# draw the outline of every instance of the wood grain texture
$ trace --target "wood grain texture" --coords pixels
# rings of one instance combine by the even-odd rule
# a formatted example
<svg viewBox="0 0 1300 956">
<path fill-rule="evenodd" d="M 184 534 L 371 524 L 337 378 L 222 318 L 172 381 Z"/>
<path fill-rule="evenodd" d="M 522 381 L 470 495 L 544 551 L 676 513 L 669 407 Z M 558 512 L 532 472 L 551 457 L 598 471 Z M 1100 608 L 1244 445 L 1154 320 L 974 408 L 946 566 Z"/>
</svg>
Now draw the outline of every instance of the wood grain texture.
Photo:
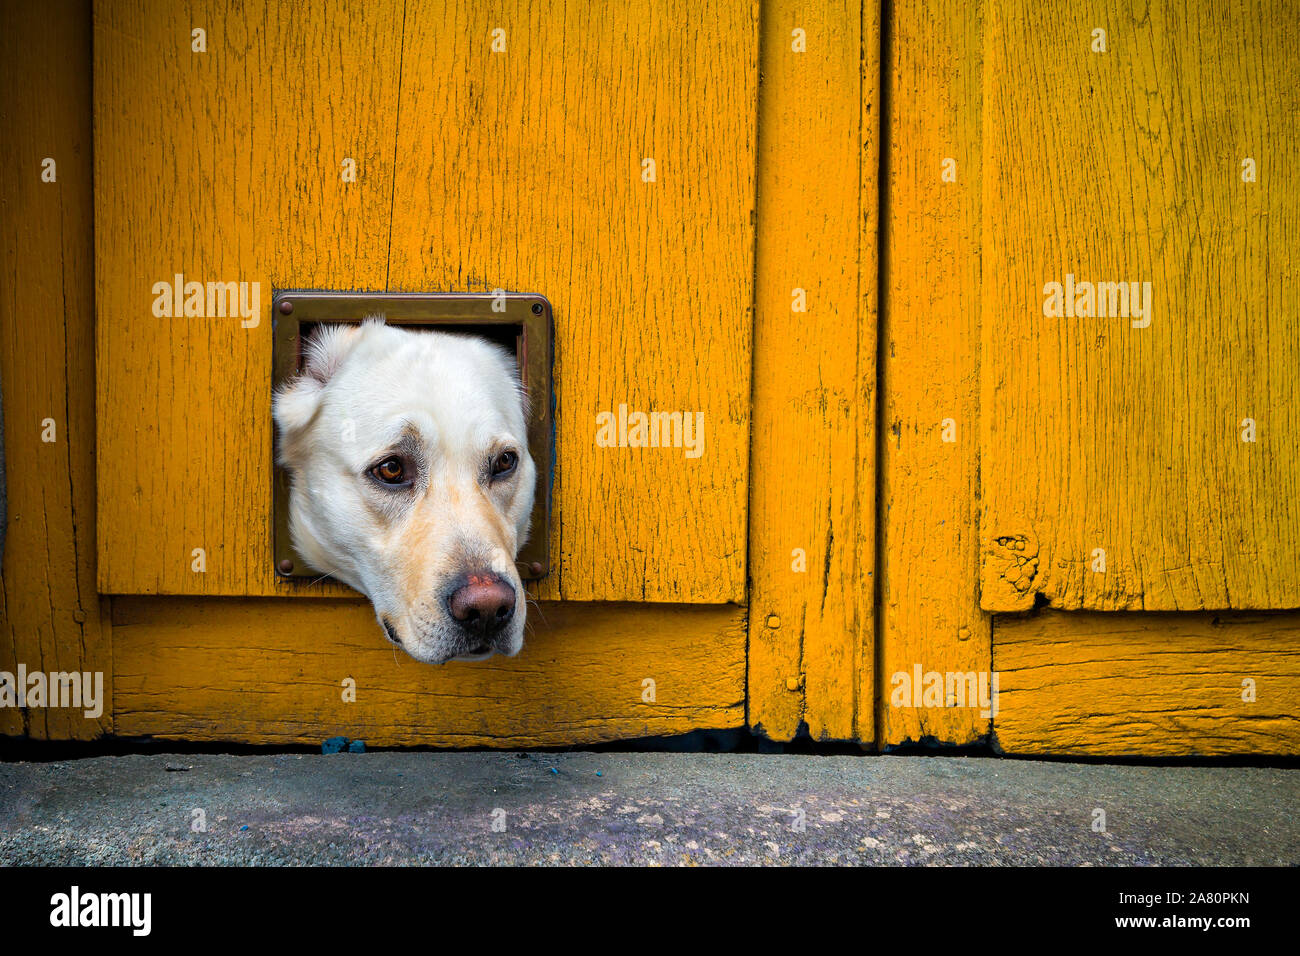
<svg viewBox="0 0 1300 956">
<path fill-rule="evenodd" d="M 98 206 L 101 587 L 109 592 L 246 595 L 291 594 L 270 570 L 270 295 L 273 287 L 448 291 L 505 289 L 546 293 L 555 307 L 558 474 L 550 551 L 559 558 L 542 597 L 697 602 L 742 601 L 744 594 L 752 301 L 757 12 L 754 3 L 506 4 L 391 2 L 310 5 L 116 2 L 96 7 Z M 150 286 L 179 272 L 199 280 L 261 281 L 263 322 L 250 330 L 229 319 L 155 319 Z M 597 448 L 595 415 L 623 403 L 636 410 L 704 412 L 704 455 L 688 460 L 681 449 Z M 208 53 L 191 53 L 190 29 L 208 30 Z M 195 547 L 207 549 L 207 573 L 190 570 Z M 342 182 L 342 159 L 356 159 L 358 182 Z M 657 182 L 642 182 L 642 158 L 656 160 Z M 490 52 L 495 28 L 505 29 L 505 53 Z"/>
<path fill-rule="evenodd" d="M 193 740 L 226 740 L 269 744 L 316 743 L 335 734 L 365 740 L 368 746 L 416 745 L 509 747 L 563 745 L 740 726 L 744 723 L 745 623 L 741 608 L 693 605 L 543 604 L 533 612 L 525 648 L 515 659 L 432 667 L 412 661 L 382 642 L 370 607 L 360 602 L 120 597 L 114 603 L 116 729 L 119 734 Z M 343 701 L 343 681 L 355 680 L 356 702 Z M 646 680 L 653 681 L 653 701 L 645 700 Z"/>
<path fill-rule="evenodd" d="M 391 155 L 400 55 L 401 9 L 393 4 L 243 5 L 109 2 L 95 5 L 97 339 L 100 589 L 109 593 L 296 594 L 271 573 L 270 510 L 272 426 L 270 417 L 271 295 L 273 287 L 383 288 L 387 256 L 387 223 L 392 200 Z M 260 282 L 260 322 L 245 329 L 238 318 L 156 318 L 152 285 L 178 273 L 196 281 Z M 358 183 L 342 182 L 342 159 L 357 160 Z M 191 52 L 193 28 L 206 29 L 207 53 Z M 206 551 L 206 572 L 192 571 L 195 548 Z"/>
<path fill-rule="evenodd" d="M 1300 276 L 1290 256 L 1300 237 L 1300 140 L 1293 134 L 1300 105 L 1300 24 L 1290 4 L 1273 0 L 1197 4 L 991 1 L 985 49 L 982 362 L 982 607 L 996 611 L 1024 610 L 1040 597 L 1059 609 L 1136 610 L 1292 608 L 1300 604 L 1300 437 L 1294 424 L 1300 416 Z M 1134 317 L 1050 317 L 1044 314 L 1046 284 L 1079 282 L 1151 282 L 1150 326 L 1133 328 Z M 1107 52 L 1090 51 L 1094 28 L 1106 30 Z M 1256 160 L 1257 182 L 1242 182 L 1242 159 Z M 1245 418 L 1257 422 L 1257 443 L 1240 440 Z M 1104 574 L 1090 568 L 1097 548 L 1107 553 Z"/>
<path fill-rule="evenodd" d="M 758 221 L 750 518 L 751 624 L 749 675 L 749 723 L 771 739 L 789 740 L 804 726 L 814 739 L 871 738 L 872 660 L 871 571 L 874 499 L 875 203 L 878 25 L 872 3 L 865 23 L 862 3 L 769 3 L 763 10 L 762 83 L 759 100 Z M 794 311 L 796 288 L 806 296 L 806 311 Z M 795 52 L 795 30 L 804 30 L 805 52 Z"/>
<path fill-rule="evenodd" d="M 90 4 L 60 0 L 54 4 L 0 4 L 0 207 L 0 381 L 3 385 L 7 520 L 0 599 L 0 670 L 12 673 L 22 663 L 31 672 L 106 672 L 104 711 L 99 719 L 87 719 L 82 710 L 48 708 L 0 709 L 0 735 L 27 735 L 42 739 L 91 739 L 112 730 L 110 627 L 95 591 L 94 488 L 93 292 Z M 55 182 L 42 182 L 44 159 L 54 159 Z M 53 420 L 53 442 L 42 441 L 46 419 Z"/>
<path fill-rule="evenodd" d="M 1236 754 L 1295 754 L 1300 751 L 1300 668 L 1300 615 L 1293 613 L 1253 614 L 1066 613 L 1046 611 L 1031 616 L 999 616 L 994 619 L 994 664 L 999 676 L 999 707 L 994 722 L 997 743 L 1006 753 L 1102 756 L 1206 756 Z M 1243 700 L 1244 680 L 1254 681 L 1254 701 Z"/>
<path fill-rule="evenodd" d="M 865 744 L 877 743 L 879 731 L 874 702 L 879 689 L 875 665 L 878 657 L 876 612 L 877 602 L 879 503 L 878 367 L 880 298 L 879 273 L 879 240 L 881 217 L 879 198 L 883 123 L 882 38 L 884 11 L 881 3 L 863 0 L 860 16 L 862 44 L 860 115 L 862 154 L 859 169 L 859 305 L 857 400 L 860 409 L 857 425 L 857 459 L 859 472 L 854 494 L 859 506 L 854 568 L 855 614 L 859 630 L 854 725 L 856 739 Z"/>
<path fill-rule="evenodd" d="M 933 0 L 920 5 L 894 4 L 887 47 L 890 90 L 882 288 L 881 400 L 884 404 L 881 440 L 880 521 L 879 741 L 886 746 L 927 738 L 961 745 L 988 733 L 989 721 L 975 708 L 894 707 L 890 700 L 891 678 L 920 666 L 923 672 L 989 672 L 991 619 L 978 608 L 978 546 L 979 378 L 982 28 L 983 3 Z"/>
<path fill-rule="evenodd" d="M 742 601 L 744 594 L 753 272 L 757 4 L 730 2 L 539 3 L 445 4 L 412 0 L 407 7 L 396 174 L 389 285 L 394 289 L 506 287 L 544 292 L 555 306 L 559 479 L 554 541 L 561 573 L 542 583 L 542 597 L 577 600 Z M 680 449 L 609 449 L 595 445 L 595 417 L 624 403 L 632 409 L 704 412 L 705 442 L 703 457 L 687 460 Z M 507 53 L 491 54 L 486 38 L 496 26 L 506 31 Z M 657 182 L 642 182 L 644 158 L 655 160 Z"/>
</svg>

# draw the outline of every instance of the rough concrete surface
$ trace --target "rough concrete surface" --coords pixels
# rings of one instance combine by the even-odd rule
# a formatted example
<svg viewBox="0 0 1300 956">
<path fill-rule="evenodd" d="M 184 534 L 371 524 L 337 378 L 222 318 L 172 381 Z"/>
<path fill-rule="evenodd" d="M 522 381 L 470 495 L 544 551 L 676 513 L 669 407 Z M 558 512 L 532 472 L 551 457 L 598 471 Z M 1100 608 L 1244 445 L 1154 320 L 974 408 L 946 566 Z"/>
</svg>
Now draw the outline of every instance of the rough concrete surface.
<svg viewBox="0 0 1300 956">
<path fill-rule="evenodd" d="M 764 864 L 941 865 L 1300 864 L 1300 770 L 1250 767 L 1119 766 L 988 759 L 738 754 L 570 753 L 384 753 L 329 755 L 139 755 L 0 765 L 0 864 Z M 192 830 L 196 810 L 203 810 L 207 832 Z M 1097 809 L 1105 811 L 1105 832 L 1094 831 Z"/>
</svg>

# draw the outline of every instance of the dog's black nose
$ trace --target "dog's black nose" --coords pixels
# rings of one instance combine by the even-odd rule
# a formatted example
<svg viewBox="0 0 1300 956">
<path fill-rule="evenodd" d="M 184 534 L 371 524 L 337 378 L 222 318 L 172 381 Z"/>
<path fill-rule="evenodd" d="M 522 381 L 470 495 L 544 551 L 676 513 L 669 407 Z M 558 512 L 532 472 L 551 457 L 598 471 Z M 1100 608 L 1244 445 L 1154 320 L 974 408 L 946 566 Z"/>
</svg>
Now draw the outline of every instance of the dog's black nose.
<svg viewBox="0 0 1300 956">
<path fill-rule="evenodd" d="M 447 602 L 451 615 L 465 630 L 478 637 L 491 636 L 503 629 L 513 616 L 516 597 L 514 588 L 495 574 L 484 573 L 468 575 L 460 586 L 453 590 Z"/>
</svg>

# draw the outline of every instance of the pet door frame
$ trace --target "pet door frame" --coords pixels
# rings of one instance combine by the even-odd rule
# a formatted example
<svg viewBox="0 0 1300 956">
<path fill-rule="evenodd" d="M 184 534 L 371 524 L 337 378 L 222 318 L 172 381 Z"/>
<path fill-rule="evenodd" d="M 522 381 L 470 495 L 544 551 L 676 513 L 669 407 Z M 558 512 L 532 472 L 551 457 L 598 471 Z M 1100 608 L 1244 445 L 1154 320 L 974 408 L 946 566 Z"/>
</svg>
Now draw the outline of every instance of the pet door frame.
<svg viewBox="0 0 1300 956">
<path fill-rule="evenodd" d="M 549 545 L 551 499 L 554 473 L 553 321 L 551 304 L 545 296 L 533 293 L 367 293 L 276 290 L 272 303 L 273 352 L 272 389 L 276 389 L 300 373 L 305 352 L 304 325 L 362 322 L 368 315 L 381 314 L 389 325 L 429 327 L 451 332 L 459 330 L 505 344 L 511 326 L 515 327 L 514 351 L 524 389 L 530 399 L 526 423 L 529 449 L 538 473 L 528 541 L 515 561 L 522 580 L 538 580 L 550 572 Z M 273 449 L 273 569 L 280 579 L 304 581 L 320 579 L 324 574 L 312 568 L 293 546 L 289 529 L 289 473 L 276 462 Z M 500 334 L 490 335 L 485 332 L 499 328 Z"/>
</svg>

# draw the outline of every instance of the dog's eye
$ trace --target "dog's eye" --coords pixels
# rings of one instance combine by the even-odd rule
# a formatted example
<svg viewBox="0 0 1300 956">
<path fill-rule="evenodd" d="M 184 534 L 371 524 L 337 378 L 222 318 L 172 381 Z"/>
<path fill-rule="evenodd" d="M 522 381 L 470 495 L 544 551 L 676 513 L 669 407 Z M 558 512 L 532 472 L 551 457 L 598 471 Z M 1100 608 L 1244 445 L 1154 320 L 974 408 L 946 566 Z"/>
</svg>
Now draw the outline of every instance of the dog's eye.
<svg viewBox="0 0 1300 956">
<path fill-rule="evenodd" d="M 387 484 L 400 484 L 404 482 L 406 477 L 402 461 L 396 457 L 391 457 L 378 464 L 370 469 L 370 474 L 378 480 Z"/>
<path fill-rule="evenodd" d="M 492 460 L 491 467 L 491 476 L 494 478 L 499 478 L 509 474 L 514 470 L 518 462 L 518 455 L 513 451 L 505 451 L 500 453 Z"/>
</svg>

